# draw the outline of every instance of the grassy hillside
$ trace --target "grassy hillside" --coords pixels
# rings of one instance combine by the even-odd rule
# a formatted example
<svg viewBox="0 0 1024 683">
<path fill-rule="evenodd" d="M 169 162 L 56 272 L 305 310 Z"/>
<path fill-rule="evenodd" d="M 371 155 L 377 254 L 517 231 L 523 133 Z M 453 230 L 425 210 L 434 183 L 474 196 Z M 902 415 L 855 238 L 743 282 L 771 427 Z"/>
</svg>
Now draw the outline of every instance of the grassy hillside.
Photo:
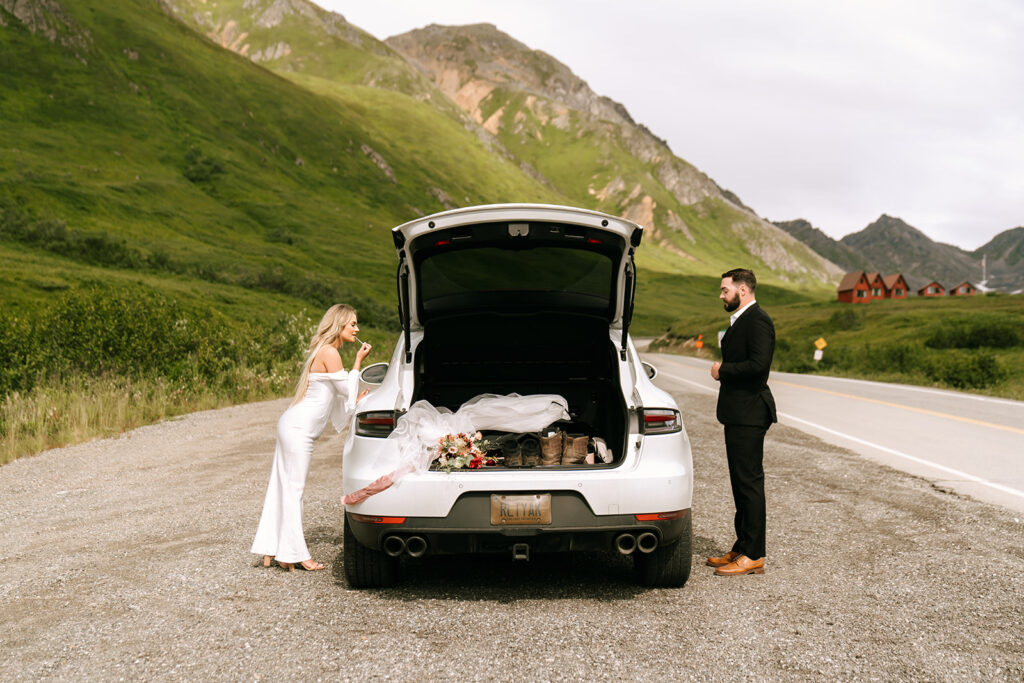
<svg viewBox="0 0 1024 683">
<path fill-rule="evenodd" d="M 405 155 L 406 140 L 397 140 L 369 114 L 373 106 L 389 112 L 394 131 L 423 128 L 422 104 L 398 93 L 375 90 L 372 104 L 355 96 L 342 105 L 294 85 L 229 52 L 217 48 L 162 13 L 153 3 L 142 0 L 110 6 L 104 3 L 67 3 L 68 15 L 92 37 L 83 65 L 70 50 L 47 42 L 13 19 L 5 26 L 0 79 L 5 115 L 0 141 L 4 162 L 0 172 L 0 202 L 5 214 L 5 240 L 50 251 L 60 232 L 68 234 L 62 254 L 84 261 L 136 268 L 283 293 L 319 306 L 340 299 L 356 301 L 387 320 L 391 310 L 393 252 L 386 230 L 416 214 L 444 209 L 433 187 L 461 200 L 489 201 L 514 195 L 525 200 L 554 200 L 552 193 L 484 153 L 477 138 L 451 124 L 444 134 L 420 137 L 414 144 L 423 157 L 444 158 L 466 149 L 476 163 L 444 174 Z M 91 257 L 80 248 L 88 239 L 120 244 Z M 369 149 L 393 168 L 399 181 L 391 181 Z"/>
<path fill-rule="evenodd" d="M 6 12 L 0 30 L 0 226 L 0 325 L 9 333 L 0 347 L 3 365 L 0 462 L 21 453 L 191 409 L 288 393 L 311 319 L 332 303 L 346 300 L 357 307 L 368 338 L 385 358 L 397 325 L 394 309 L 394 253 L 389 228 L 422 213 L 442 210 L 447 195 L 463 201 L 557 201 L 561 198 L 501 160 L 488 155 L 477 137 L 405 94 L 376 90 L 343 98 L 318 95 L 211 43 L 146 0 L 111 4 L 94 1 L 65 2 L 58 35 L 78 36 L 73 47 L 46 39 L 47 25 L 27 26 Z M 160 364 L 100 362 L 110 348 L 95 347 L 92 357 L 67 353 L 85 338 L 103 338 L 113 326 L 140 343 L 159 345 L 159 339 L 134 334 L 147 325 L 153 308 L 177 307 L 181 325 L 204 328 L 179 345 L 174 374 Z M 109 305 L 110 316 L 82 320 L 71 335 L 58 324 L 71 302 L 82 302 L 82 292 Z M 135 401 L 117 423 L 97 409 L 130 384 L 154 399 Z M 289 347 L 269 355 L 250 340 L 273 336 L 289 320 L 303 320 Z M 203 335 L 216 337 L 215 351 L 225 359 L 214 367 L 200 362 Z M 427 134 L 414 139 L 392 133 L 418 130 Z M 388 112 L 386 124 L 373 110 Z"/>
<path fill-rule="evenodd" d="M 817 301 L 786 303 L 763 296 L 759 285 L 758 300 L 774 318 L 778 343 L 773 367 L 779 371 L 808 372 L 967 390 L 1024 400 L 1024 307 L 1019 296 L 991 294 L 987 296 L 933 299 L 921 298 L 856 305 Z M 719 358 L 716 331 L 729 325 L 720 307 L 705 311 L 689 310 L 670 325 L 669 331 L 653 345 L 657 349 L 695 354 L 691 340 L 702 332 L 707 343 L 701 356 Z M 822 336 L 828 343 L 821 362 L 813 362 L 814 341 Z"/>
</svg>

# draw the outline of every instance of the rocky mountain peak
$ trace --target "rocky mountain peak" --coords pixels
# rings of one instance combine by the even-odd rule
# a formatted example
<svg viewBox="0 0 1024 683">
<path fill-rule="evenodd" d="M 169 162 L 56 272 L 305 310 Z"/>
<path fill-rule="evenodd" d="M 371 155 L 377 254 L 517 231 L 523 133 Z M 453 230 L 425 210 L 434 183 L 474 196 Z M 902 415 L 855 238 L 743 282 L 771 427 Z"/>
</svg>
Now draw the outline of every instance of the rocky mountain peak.
<svg viewBox="0 0 1024 683">
<path fill-rule="evenodd" d="M 859 234 L 867 236 L 881 235 L 898 236 L 914 239 L 929 239 L 923 232 L 905 222 L 900 218 L 882 214 L 879 218 L 864 228 Z"/>
<path fill-rule="evenodd" d="M 58 43 L 73 50 L 78 58 L 85 64 L 86 60 L 83 55 L 88 51 L 92 43 L 92 38 L 88 30 L 82 27 L 75 21 L 58 0 L 0 0 L 0 25 L 6 25 L 4 17 L 5 12 L 20 21 L 35 34 L 43 37 L 52 43 Z"/>
<path fill-rule="evenodd" d="M 532 49 L 501 31 L 494 24 L 483 23 L 465 26 L 445 26 L 434 24 L 389 38 L 385 42 L 404 56 L 442 89 L 444 93 L 471 112 L 495 86 L 508 87 L 546 98 L 609 121 L 634 124 L 624 106 L 605 97 L 599 96 L 565 65 L 543 51 Z"/>
</svg>

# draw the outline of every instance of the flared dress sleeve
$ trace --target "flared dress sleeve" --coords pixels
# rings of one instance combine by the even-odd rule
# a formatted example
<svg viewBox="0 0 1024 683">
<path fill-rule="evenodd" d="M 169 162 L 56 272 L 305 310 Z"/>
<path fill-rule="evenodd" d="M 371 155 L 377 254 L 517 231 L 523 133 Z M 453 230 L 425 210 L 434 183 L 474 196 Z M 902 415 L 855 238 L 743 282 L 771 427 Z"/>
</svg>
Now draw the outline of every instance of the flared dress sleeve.
<svg viewBox="0 0 1024 683">
<path fill-rule="evenodd" d="M 334 391 L 334 401 L 331 412 L 331 421 L 336 430 L 340 433 L 348 424 L 354 412 L 358 393 L 359 372 L 355 370 L 332 373 L 331 380 Z"/>
</svg>

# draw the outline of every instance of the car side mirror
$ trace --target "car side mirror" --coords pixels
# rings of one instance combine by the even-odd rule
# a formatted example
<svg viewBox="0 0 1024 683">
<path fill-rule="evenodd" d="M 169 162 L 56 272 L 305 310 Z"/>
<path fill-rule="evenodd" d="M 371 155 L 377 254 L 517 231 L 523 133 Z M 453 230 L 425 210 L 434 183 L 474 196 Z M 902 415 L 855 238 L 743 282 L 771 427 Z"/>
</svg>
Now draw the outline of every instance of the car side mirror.
<svg viewBox="0 0 1024 683">
<path fill-rule="evenodd" d="M 381 362 L 370 365 L 361 370 L 359 377 L 362 382 L 369 385 L 378 385 L 382 384 L 387 373 L 389 366 L 388 362 Z"/>
<path fill-rule="evenodd" d="M 657 376 L 658 372 L 655 366 L 648 362 L 642 361 L 641 363 L 649 379 L 653 380 Z"/>
</svg>

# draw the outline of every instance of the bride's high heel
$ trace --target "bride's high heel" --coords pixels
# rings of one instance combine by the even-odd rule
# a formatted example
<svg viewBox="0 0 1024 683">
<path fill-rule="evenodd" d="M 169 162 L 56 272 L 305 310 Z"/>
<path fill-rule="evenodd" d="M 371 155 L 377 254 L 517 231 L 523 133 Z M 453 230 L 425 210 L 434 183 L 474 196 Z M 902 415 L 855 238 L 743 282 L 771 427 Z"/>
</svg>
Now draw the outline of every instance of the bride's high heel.
<svg viewBox="0 0 1024 683">
<path fill-rule="evenodd" d="M 311 559 L 300 563 L 286 562 L 278 562 L 279 566 L 288 571 L 291 572 L 295 571 L 297 567 L 307 571 L 315 571 L 324 570 L 325 566 Z"/>
</svg>

